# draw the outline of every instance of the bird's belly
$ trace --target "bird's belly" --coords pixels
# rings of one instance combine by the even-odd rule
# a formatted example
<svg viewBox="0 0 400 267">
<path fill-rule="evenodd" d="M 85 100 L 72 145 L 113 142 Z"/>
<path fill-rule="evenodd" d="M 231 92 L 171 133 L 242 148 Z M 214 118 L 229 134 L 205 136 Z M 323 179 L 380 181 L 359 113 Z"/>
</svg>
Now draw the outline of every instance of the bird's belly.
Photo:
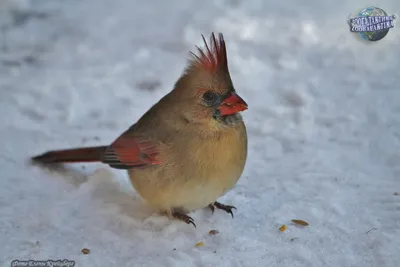
<svg viewBox="0 0 400 267">
<path fill-rule="evenodd" d="M 217 198 L 224 194 L 234 186 L 240 177 L 241 171 L 226 172 L 215 172 L 211 175 L 200 171 L 189 173 L 185 176 L 177 176 L 168 178 L 167 172 L 154 170 L 158 173 L 148 174 L 151 172 L 144 172 L 140 170 L 129 171 L 132 184 L 137 192 L 152 206 L 162 211 L 174 209 L 184 212 L 190 212 L 197 209 L 203 208 L 216 201 Z"/>
<path fill-rule="evenodd" d="M 208 177 L 204 179 L 199 179 L 204 181 L 200 182 L 202 183 L 188 181 L 183 187 L 179 187 L 174 189 L 173 190 L 175 196 L 171 204 L 172 207 L 176 209 L 181 209 L 186 212 L 190 212 L 197 209 L 203 208 L 215 202 L 217 198 L 221 196 L 229 190 L 237 183 L 238 177 L 230 176 L 232 177 Z"/>
</svg>

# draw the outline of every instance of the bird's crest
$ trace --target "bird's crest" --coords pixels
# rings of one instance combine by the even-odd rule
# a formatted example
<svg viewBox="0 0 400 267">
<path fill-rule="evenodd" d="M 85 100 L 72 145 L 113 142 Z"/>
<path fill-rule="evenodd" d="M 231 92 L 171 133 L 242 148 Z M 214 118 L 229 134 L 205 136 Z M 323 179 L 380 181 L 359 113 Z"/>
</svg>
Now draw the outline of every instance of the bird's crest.
<svg viewBox="0 0 400 267">
<path fill-rule="evenodd" d="M 195 67 L 203 69 L 207 71 L 213 72 L 220 71 L 228 71 L 227 55 L 225 42 L 222 33 L 219 32 L 218 41 L 215 36 L 213 32 L 210 38 L 210 44 L 208 45 L 203 34 L 202 37 L 205 45 L 205 49 L 202 49 L 197 46 L 196 47 L 199 54 L 198 55 L 190 51 L 192 58 L 190 62 L 190 67 Z"/>
</svg>

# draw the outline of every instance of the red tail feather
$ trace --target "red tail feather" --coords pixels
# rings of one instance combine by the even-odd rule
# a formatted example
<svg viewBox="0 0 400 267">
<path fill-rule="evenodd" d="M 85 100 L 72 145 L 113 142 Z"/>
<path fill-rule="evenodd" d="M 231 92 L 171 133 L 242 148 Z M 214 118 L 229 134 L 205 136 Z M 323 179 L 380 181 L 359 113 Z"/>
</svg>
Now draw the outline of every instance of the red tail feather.
<svg viewBox="0 0 400 267">
<path fill-rule="evenodd" d="M 105 151 L 107 147 L 105 146 L 100 146 L 96 147 L 79 148 L 62 150 L 49 151 L 43 154 L 34 157 L 31 159 L 38 162 L 47 163 L 67 163 L 90 162 L 100 162 Z"/>
</svg>

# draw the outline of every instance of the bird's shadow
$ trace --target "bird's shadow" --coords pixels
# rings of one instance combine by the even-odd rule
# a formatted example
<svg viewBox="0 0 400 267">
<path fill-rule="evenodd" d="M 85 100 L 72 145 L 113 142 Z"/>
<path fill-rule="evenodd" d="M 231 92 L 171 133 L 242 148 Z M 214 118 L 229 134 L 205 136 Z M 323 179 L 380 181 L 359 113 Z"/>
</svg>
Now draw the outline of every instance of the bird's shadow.
<svg viewBox="0 0 400 267">
<path fill-rule="evenodd" d="M 136 220 L 143 221 L 155 214 L 156 212 L 147 205 L 131 187 L 120 184 L 114 174 L 110 170 L 103 168 L 98 168 L 98 166 L 88 167 L 86 165 L 76 166 L 72 167 L 57 163 L 53 164 L 46 164 L 30 161 L 32 165 L 39 167 L 49 173 L 54 177 L 61 179 L 66 183 L 70 185 L 77 190 L 84 190 L 88 192 L 93 200 L 101 202 L 106 205 L 111 204 L 117 205 L 120 212 L 127 216 L 131 217 Z"/>
<path fill-rule="evenodd" d="M 45 171 L 49 174 L 53 175 L 56 174 L 55 176 L 64 180 L 67 184 L 72 185 L 72 186 L 77 188 L 88 180 L 88 174 L 85 170 L 85 167 L 82 168 L 83 171 L 78 171 L 78 169 L 73 167 L 68 167 L 63 164 L 55 163 L 48 164 L 46 163 L 42 163 L 34 160 L 30 160 L 30 164 L 34 166 L 38 167 Z"/>
</svg>

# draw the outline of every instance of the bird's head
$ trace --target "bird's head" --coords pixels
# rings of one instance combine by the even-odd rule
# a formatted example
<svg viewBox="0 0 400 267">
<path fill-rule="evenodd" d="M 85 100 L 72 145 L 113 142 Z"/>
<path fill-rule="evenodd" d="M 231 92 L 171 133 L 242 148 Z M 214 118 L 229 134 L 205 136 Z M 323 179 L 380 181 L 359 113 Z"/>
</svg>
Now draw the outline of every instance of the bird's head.
<svg viewBox="0 0 400 267">
<path fill-rule="evenodd" d="M 237 93 L 233 85 L 228 68 L 226 46 L 222 33 L 217 40 L 213 32 L 208 45 L 203 36 L 205 48 L 203 49 L 197 47 L 198 54 L 190 52 L 192 57 L 182 76 L 177 82 L 174 89 L 171 94 L 179 103 L 181 113 L 188 121 L 199 124 L 210 124 L 218 127 L 222 125 L 227 126 L 235 124 L 242 119 L 238 113 L 248 108 L 247 104 Z"/>
</svg>

